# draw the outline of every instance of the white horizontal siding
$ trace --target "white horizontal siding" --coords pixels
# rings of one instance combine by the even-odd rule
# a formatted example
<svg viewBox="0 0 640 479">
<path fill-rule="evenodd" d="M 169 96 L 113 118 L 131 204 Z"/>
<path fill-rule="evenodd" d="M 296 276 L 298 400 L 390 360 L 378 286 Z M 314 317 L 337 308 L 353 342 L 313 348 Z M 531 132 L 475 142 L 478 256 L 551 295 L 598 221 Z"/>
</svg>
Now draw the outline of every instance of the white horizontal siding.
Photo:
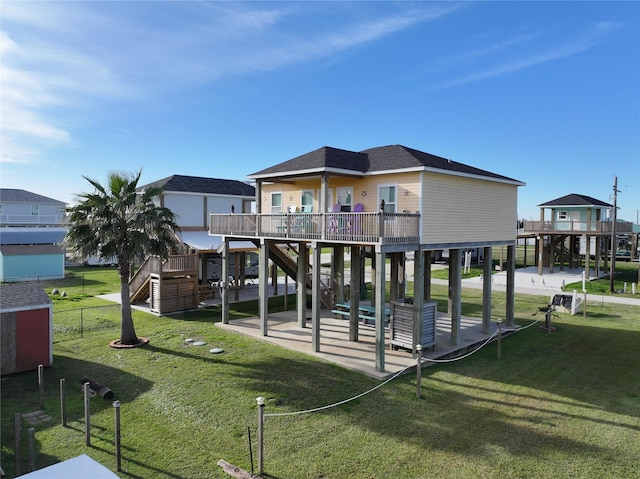
<svg viewBox="0 0 640 479">
<path fill-rule="evenodd" d="M 517 186 L 481 180 L 425 172 L 423 185 L 422 224 L 422 243 L 430 244 L 507 241 L 516 241 L 517 206 Z"/>
<path fill-rule="evenodd" d="M 204 201 L 202 196 L 188 195 L 184 195 L 169 193 L 164 193 L 164 206 L 170 209 L 176 217 L 178 225 L 182 227 L 194 226 L 203 227 L 204 209 Z"/>
</svg>

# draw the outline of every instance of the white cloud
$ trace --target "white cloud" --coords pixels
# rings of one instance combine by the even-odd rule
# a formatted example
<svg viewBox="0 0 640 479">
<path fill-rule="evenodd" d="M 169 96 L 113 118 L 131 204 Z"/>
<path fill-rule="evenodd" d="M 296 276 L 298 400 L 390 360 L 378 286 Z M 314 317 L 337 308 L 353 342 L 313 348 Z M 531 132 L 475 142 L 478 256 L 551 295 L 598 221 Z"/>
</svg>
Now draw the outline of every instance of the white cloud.
<svg viewBox="0 0 640 479">
<path fill-rule="evenodd" d="M 269 71 L 302 62 L 314 61 L 379 39 L 417 24 L 449 13 L 457 9 L 457 4 L 437 7 L 379 3 L 374 6 L 295 2 L 278 4 L 217 2 L 4 2 L 2 33 L 2 128 L 5 145 L 11 145 L 12 155 L 7 155 L 8 148 L 3 148 L 2 161 L 28 161 L 43 144 L 51 146 L 71 142 L 77 112 L 98 109 L 106 101 L 136 101 L 181 88 L 204 84 L 224 76 Z M 314 21 L 317 14 L 324 20 L 315 23 L 315 28 L 305 28 L 306 23 Z"/>
<path fill-rule="evenodd" d="M 550 47 L 545 51 L 529 52 L 523 57 L 503 62 L 440 84 L 435 89 L 447 88 L 476 82 L 504 75 L 545 63 L 565 58 L 581 53 L 590 49 L 605 40 L 606 36 L 621 25 L 610 22 L 602 22 L 571 39 L 559 45 Z M 459 58 L 469 58 L 491 54 L 518 43 L 536 38 L 541 35 L 528 35 L 508 40 L 498 45 L 475 50 Z"/>
</svg>

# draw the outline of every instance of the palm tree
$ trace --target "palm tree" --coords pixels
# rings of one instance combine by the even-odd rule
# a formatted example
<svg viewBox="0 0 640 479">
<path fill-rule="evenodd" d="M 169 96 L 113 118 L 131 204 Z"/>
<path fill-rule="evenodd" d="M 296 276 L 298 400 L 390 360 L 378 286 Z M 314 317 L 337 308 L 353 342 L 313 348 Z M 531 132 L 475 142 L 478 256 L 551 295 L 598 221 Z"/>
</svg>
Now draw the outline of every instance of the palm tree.
<svg viewBox="0 0 640 479">
<path fill-rule="evenodd" d="M 160 187 L 149 186 L 140 192 L 136 192 L 142 171 L 135 174 L 120 172 L 110 173 L 104 186 L 92 179 L 83 176 L 96 190 L 92 193 L 81 193 L 76 196 L 76 205 L 67 208 L 67 219 L 68 231 L 65 237 L 65 244 L 74 250 L 77 257 L 85 258 L 92 255 L 96 255 L 104 259 L 116 257 L 119 270 L 121 289 L 121 331 L 119 343 L 123 345 L 134 345 L 140 343 L 134 328 L 130 300 L 129 282 L 132 264 L 136 261 L 140 263 L 150 256 L 159 256 L 166 259 L 172 246 L 177 244 L 176 233 L 180 230 L 174 214 L 168 209 L 158 205 L 158 199 L 164 190 Z"/>
</svg>

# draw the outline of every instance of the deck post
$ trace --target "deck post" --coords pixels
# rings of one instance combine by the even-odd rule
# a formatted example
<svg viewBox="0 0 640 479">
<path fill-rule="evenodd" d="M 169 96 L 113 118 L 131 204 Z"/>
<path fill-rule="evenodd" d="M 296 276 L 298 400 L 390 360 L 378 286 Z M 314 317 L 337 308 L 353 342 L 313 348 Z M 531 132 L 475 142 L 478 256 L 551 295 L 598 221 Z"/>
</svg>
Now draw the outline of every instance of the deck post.
<svg viewBox="0 0 640 479">
<path fill-rule="evenodd" d="M 491 322 L 492 290 L 492 247 L 484 247 L 483 274 L 483 295 L 482 306 L 483 304 L 482 313 L 482 334 L 489 334 Z"/>
<path fill-rule="evenodd" d="M 450 290 L 449 294 L 450 298 L 451 330 L 451 345 L 459 345 L 461 340 L 461 293 L 462 289 L 461 276 L 461 258 L 460 249 L 457 248 L 449 250 L 449 258 L 450 262 L 449 279 Z"/>
<path fill-rule="evenodd" d="M 424 298 L 423 294 L 424 292 L 424 269 L 424 253 L 420 250 L 416 250 L 414 253 L 414 297 L 413 301 L 414 305 L 413 312 L 414 339 L 413 344 L 413 351 L 414 357 L 420 358 L 423 332 L 423 323 L 422 318 Z M 418 363 L 418 368 L 420 368 L 421 362 Z"/>
<path fill-rule="evenodd" d="M 536 246 L 536 250 L 538 261 L 537 260 L 538 270 L 538 275 L 543 276 L 544 260 L 544 238 L 542 234 L 537 236 Z"/>
<path fill-rule="evenodd" d="M 376 356 L 376 363 L 375 367 L 377 372 L 384 372 L 385 348 L 385 272 L 386 266 L 385 257 L 385 253 L 376 247 L 375 255 L 376 259 L 376 268 L 375 272 L 376 280 L 375 298 L 376 318 L 375 330 Z"/>
<path fill-rule="evenodd" d="M 398 267 L 398 297 L 402 298 L 406 297 L 406 252 L 398 253 L 398 262 L 399 260 Z M 413 260 L 415 261 L 415 256 Z M 414 266 L 415 268 L 415 262 Z"/>
<path fill-rule="evenodd" d="M 307 263 L 308 256 L 306 243 L 300 242 L 298 245 L 298 255 L 297 276 L 296 280 L 297 284 L 297 309 L 298 327 L 302 328 L 306 328 L 306 308 L 307 286 L 306 279 L 308 266 Z"/>
<path fill-rule="evenodd" d="M 506 293 L 506 307 L 505 322 L 507 327 L 514 327 L 515 297 L 515 245 L 509 245 L 507 248 L 507 270 L 506 274 L 507 278 Z"/>
<path fill-rule="evenodd" d="M 395 301 L 400 298 L 400 281 L 399 273 L 400 275 L 399 260 L 398 253 L 390 253 L 390 276 L 391 280 L 390 285 L 390 300 Z"/>
<path fill-rule="evenodd" d="M 349 341 L 358 341 L 359 332 L 358 330 L 359 321 L 358 314 L 359 308 L 360 294 L 362 281 L 361 252 L 361 247 L 353 245 L 351 249 L 350 282 L 350 308 Z"/>
<path fill-rule="evenodd" d="M 221 272 L 221 286 L 220 290 L 221 300 L 221 308 L 222 324 L 229 324 L 229 287 L 228 283 L 229 275 L 229 240 L 225 237 L 222 247 L 221 258 L 222 263 Z"/>
<path fill-rule="evenodd" d="M 337 302 L 340 303 L 344 302 L 344 246 L 340 245 L 337 245 L 332 248 L 332 258 L 331 262 L 332 276 L 332 280 L 334 284 L 331 285 L 332 289 L 335 287 L 335 294 Z"/>
<path fill-rule="evenodd" d="M 318 242 L 312 245 L 313 251 L 312 288 L 313 290 L 312 297 L 312 352 L 320 352 L 320 329 L 321 289 L 321 279 L 320 275 L 321 265 L 321 246 Z"/>
<path fill-rule="evenodd" d="M 260 327 L 262 336 L 268 336 L 268 289 L 269 267 L 269 241 L 263 239 L 261 242 L 259 252 L 259 269 L 258 273 L 259 289 L 259 301 Z"/>
<path fill-rule="evenodd" d="M 595 239 L 595 253 L 594 251 L 595 259 L 595 265 L 594 263 L 595 271 L 595 276 L 597 280 L 600 276 L 600 256 L 602 236 L 596 236 Z"/>
<path fill-rule="evenodd" d="M 586 233 L 583 235 L 585 242 L 585 274 L 588 281 L 590 277 L 590 253 L 591 255 L 590 248 L 590 238 Z"/>
<path fill-rule="evenodd" d="M 432 253 L 431 249 L 424 252 L 423 257 L 424 267 L 423 265 L 424 277 L 424 286 L 423 299 L 426 303 L 431 301 L 431 275 Z"/>
</svg>

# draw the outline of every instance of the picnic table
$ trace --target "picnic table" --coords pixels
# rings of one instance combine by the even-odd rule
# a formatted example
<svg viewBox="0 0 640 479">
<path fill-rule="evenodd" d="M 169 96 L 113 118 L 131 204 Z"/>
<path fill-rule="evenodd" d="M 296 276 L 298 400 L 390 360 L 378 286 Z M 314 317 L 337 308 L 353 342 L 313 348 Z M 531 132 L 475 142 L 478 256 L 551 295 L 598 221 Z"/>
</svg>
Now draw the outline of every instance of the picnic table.
<svg viewBox="0 0 640 479">
<path fill-rule="evenodd" d="M 360 304 L 358 308 L 358 316 L 360 320 L 362 320 L 364 325 L 374 325 L 376 320 L 376 308 L 370 305 L 364 304 Z M 335 309 L 332 309 L 331 312 L 339 316 L 350 317 L 351 313 L 351 305 L 347 302 L 345 303 L 339 303 L 335 305 Z M 389 322 L 390 312 L 389 308 L 385 308 L 384 312 L 385 318 L 385 327 Z"/>
</svg>

